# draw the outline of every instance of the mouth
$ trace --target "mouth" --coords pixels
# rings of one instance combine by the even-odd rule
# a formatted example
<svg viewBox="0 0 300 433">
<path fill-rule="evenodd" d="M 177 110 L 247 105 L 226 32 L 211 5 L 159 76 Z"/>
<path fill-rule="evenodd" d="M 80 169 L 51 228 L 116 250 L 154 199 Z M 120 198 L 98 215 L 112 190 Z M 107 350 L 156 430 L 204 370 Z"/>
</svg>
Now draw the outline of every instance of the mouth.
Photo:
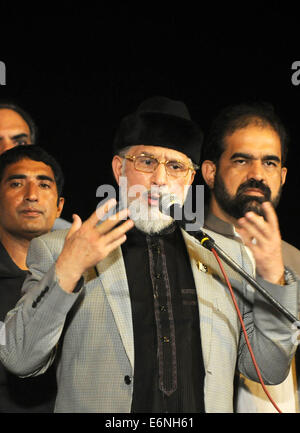
<svg viewBox="0 0 300 433">
<path fill-rule="evenodd" d="M 38 217 L 43 214 L 43 212 L 36 209 L 31 209 L 31 208 L 29 209 L 24 209 L 20 211 L 20 215 L 21 214 L 26 217 L 30 218 L 34 218 Z"/>
<path fill-rule="evenodd" d="M 258 196 L 264 197 L 265 196 L 264 192 L 261 192 L 263 191 L 257 188 L 249 188 L 245 189 L 242 193 L 243 195 Z"/>
<path fill-rule="evenodd" d="M 147 201 L 149 206 L 153 206 L 158 207 L 159 205 L 159 201 L 160 195 L 158 194 L 151 194 L 149 193 L 147 197 Z"/>
</svg>

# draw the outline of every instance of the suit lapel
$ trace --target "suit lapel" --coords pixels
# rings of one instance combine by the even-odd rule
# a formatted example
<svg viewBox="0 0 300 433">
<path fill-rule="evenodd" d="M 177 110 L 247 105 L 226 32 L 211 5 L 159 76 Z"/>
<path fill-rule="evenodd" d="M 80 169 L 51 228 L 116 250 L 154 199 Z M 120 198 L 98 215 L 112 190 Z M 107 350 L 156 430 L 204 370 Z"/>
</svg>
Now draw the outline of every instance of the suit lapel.
<svg viewBox="0 0 300 433">
<path fill-rule="evenodd" d="M 134 367 L 134 346 L 133 333 L 132 314 L 129 290 L 124 262 L 120 246 L 110 254 L 96 266 L 105 292 L 117 325 L 125 349 L 133 369 Z"/>
<path fill-rule="evenodd" d="M 209 270 L 206 266 L 207 261 L 207 255 L 212 253 L 207 252 L 200 244 L 199 242 L 182 230 L 183 237 L 185 241 L 190 260 L 195 283 L 198 301 L 200 321 L 200 328 L 203 357 L 205 368 L 208 369 L 211 349 L 212 316 L 213 312 L 213 292 L 211 286 L 211 276 Z"/>
</svg>

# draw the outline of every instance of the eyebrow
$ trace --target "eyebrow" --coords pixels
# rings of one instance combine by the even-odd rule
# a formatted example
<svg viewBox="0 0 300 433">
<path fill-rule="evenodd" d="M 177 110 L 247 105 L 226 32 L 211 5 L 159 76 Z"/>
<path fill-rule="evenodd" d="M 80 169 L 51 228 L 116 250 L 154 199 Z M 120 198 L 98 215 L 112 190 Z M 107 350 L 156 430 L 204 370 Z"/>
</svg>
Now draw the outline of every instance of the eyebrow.
<svg viewBox="0 0 300 433">
<path fill-rule="evenodd" d="M 14 174 L 16 175 L 11 175 L 4 181 L 7 182 L 8 182 L 15 179 L 24 179 L 28 178 L 28 176 L 24 174 Z M 37 175 L 36 178 L 38 180 L 45 180 L 49 181 L 53 183 L 55 183 L 55 180 L 52 178 L 46 175 Z"/>
<path fill-rule="evenodd" d="M 245 153 L 237 152 L 232 155 L 230 159 L 232 160 L 238 158 L 243 158 L 249 160 L 253 160 L 258 159 L 260 158 L 255 158 L 253 155 Z M 281 161 L 279 157 L 275 155 L 269 154 L 271 155 L 266 155 L 261 158 L 264 161 L 268 160 L 272 160 L 277 162 L 280 163 Z"/>
<path fill-rule="evenodd" d="M 29 134 L 25 133 L 22 133 L 20 134 L 15 135 L 11 138 L 16 139 L 22 138 L 29 137 Z"/>
<path fill-rule="evenodd" d="M 11 137 L 12 139 L 27 138 L 29 137 L 29 134 L 25 133 L 19 133 L 21 134 L 14 135 Z M 0 137 L 0 141 L 2 139 L 1 135 Z"/>
<path fill-rule="evenodd" d="M 158 160 L 160 160 L 160 158 L 159 157 L 154 155 L 151 153 L 143 151 L 141 154 L 137 155 L 138 156 L 145 156 L 152 157 Z M 179 161 L 183 163 L 188 163 L 186 162 L 181 159 L 179 159 L 175 157 L 172 158 L 166 158 L 166 160 L 171 162 L 174 161 Z"/>
</svg>

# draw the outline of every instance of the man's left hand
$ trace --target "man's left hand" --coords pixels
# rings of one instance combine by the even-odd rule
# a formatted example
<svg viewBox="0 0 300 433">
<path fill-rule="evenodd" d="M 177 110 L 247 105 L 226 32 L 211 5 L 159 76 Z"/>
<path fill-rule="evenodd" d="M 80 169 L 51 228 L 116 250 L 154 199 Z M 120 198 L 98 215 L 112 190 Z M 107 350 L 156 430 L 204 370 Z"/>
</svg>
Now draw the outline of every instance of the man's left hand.
<svg viewBox="0 0 300 433">
<path fill-rule="evenodd" d="M 277 216 L 275 210 L 270 202 L 263 202 L 262 207 L 265 214 L 265 218 L 262 217 L 253 212 L 247 212 L 244 217 L 238 220 L 239 228 L 236 229 L 243 241 L 245 245 L 249 247 L 253 254 L 256 264 L 257 273 L 264 279 L 275 284 L 284 284 L 284 267 L 282 255 L 281 238 Z"/>
</svg>

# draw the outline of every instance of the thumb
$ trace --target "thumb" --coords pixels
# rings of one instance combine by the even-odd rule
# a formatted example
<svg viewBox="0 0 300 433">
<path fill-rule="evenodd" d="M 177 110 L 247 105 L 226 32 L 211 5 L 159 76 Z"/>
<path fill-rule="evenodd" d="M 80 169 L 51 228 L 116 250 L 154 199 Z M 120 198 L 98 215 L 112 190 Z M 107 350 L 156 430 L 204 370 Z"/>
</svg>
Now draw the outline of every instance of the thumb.
<svg viewBox="0 0 300 433">
<path fill-rule="evenodd" d="M 66 237 L 66 239 L 69 239 L 75 232 L 79 230 L 82 224 L 82 220 L 81 219 L 77 214 L 72 214 L 73 222 L 70 228 Z"/>
</svg>

